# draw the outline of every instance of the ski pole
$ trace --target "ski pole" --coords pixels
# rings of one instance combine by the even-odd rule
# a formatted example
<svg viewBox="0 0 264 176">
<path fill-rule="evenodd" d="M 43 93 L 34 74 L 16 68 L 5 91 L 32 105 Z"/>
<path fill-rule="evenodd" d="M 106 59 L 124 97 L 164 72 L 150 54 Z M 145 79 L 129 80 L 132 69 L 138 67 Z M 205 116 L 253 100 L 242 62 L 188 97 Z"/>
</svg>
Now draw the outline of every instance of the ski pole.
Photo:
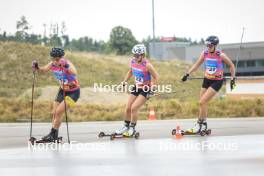
<svg viewBox="0 0 264 176">
<path fill-rule="evenodd" d="M 236 72 L 238 64 L 241 51 L 242 46 L 242 42 L 244 34 L 245 29 L 243 26 L 241 37 L 239 48 L 238 52 L 236 56 L 236 60 L 235 71 L 235 78 L 236 76 Z"/>
<path fill-rule="evenodd" d="M 264 79 L 264 76 L 239 76 L 235 78 L 238 80 L 253 80 Z M 188 80 L 194 80 L 205 79 L 202 77 L 192 77 L 188 78 Z M 224 80 L 227 80 L 232 78 L 230 76 L 226 76 L 225 78 L 224 76 Z"/>
<path fill-rule="evenodd" d="M 31 111 L 30 126 L 30 140 L 32 137 L 32 130 L 33 126 L 32 128 L 33 120 L 33 114 L 34 100 L 34 94 L 35 80 L 35 69 L 33 72 L 32 88 L 31 105 Z"/>
<path fill-rule="evenodd" d="M 66 96 L 64 86 L 64 78 L 62 79 L 63 89 L 63 98 L 65 110 L 66 125 L 67 131 L 68 143 L 70 144 L 69 130 L 68 123 L 68 122 L 67 107 L 65 99 L 65 94 Z"/>
<path fill-rule="evenodd" d="M 179 93 L 180 91 L 171 91 L 173 92 L 168 92 L 164 93 L 154 94 L 149 96 L 148 99 L 153 98 L 159 96 L 167 95 L 172 94 Z M 185 88 L 184 90 L 181 91 L 183 92 L 185 92 Z"/>
</svg>

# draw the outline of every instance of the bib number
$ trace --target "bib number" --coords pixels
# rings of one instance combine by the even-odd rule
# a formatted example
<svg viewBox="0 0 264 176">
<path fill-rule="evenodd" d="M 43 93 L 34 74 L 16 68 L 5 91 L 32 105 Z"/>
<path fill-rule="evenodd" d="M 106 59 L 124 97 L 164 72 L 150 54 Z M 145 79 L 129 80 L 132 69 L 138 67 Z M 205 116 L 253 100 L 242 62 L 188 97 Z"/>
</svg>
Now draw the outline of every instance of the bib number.
<svg viewBox="0 0 264 176">
<path fill-rule="evenodd" d="M 135 77 L 135 80 L 136 84 L 143 84 L 144 83 L 144 79 L 141 77 Z"/>
<path fill-rule="evenodd" d="M 206 72 L 209 74 L 215 74 L 217 72 L 217 68 L 216 67 L 212 67 L 208 66 L 206 68 Z"/>
</svg>

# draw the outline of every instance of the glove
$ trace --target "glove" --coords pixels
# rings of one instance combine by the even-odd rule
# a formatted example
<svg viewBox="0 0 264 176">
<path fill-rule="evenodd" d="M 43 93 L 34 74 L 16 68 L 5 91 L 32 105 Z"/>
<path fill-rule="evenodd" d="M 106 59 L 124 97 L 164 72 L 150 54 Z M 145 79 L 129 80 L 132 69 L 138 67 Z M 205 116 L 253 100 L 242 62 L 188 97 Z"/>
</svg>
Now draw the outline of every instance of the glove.
<svg viewBox="0 0 264 176">
<path fill-rule="evenodd" d="M 187 73 L 182 77 L 181 81 L 182 79 L 182 83 L 183 82 L 187 81 L 187 79 L 189 76 L 189 74 Z"/>
<path fill-rule="evenodd" d="M 33 60 L 32 63 L 32 70 L 34 71 L 39 69 L 38 62 L 35 60 Z"/>
<path fill-rule="evenodd" d="M 230 87 L 231 91 L 235 88 L 236 84 L 235 83 L 235 78 L 234 78 L 232 79 L 231 79 L 230 83 Z"/>
<path fill-rule="evenodd" d="M 59 66 L 66 69 L 69 69 L 70 66 L 69 65 L 67 61 L 68 60 L 62 59 L 60 59 L 59 62 Z"/>
</svg>

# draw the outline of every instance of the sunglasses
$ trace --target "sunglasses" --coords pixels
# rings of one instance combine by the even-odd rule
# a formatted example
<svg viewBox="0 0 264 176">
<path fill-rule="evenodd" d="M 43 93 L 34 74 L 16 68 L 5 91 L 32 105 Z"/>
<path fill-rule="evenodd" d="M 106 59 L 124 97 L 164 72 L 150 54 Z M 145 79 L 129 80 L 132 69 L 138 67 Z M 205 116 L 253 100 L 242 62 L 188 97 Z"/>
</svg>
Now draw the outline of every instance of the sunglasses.
<svg viewBox="0 0 264 176">
<path fill-rule="evenodd" d="M 211 48 L 215 46 L 216 45 L 210 44 L 205 45 L 209 48 Z"/>
<path fill-rule="evenodd" d="M 140 54 L 134 54 L 135 59 L 136 58 L 138 58 L 143 55 Z"/>
<path fill-rule="evenodd" d="M 51 57 L 50 59 L 53 61 L 59 61 L 61 59 L 57 57 Z"/>
</svg>

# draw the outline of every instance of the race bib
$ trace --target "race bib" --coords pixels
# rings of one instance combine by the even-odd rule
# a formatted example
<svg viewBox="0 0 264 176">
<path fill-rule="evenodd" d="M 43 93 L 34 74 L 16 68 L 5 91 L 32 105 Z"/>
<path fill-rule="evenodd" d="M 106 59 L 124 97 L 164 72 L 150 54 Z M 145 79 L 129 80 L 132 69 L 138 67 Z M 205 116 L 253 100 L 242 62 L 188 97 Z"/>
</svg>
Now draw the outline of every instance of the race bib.
<svg viewBox="0 0 264 176">
<path fill-rule="evenodd" d="M 217 71 L 217 66 L 218 64 L 217 60 L 213 59 L 207 59 L 205 63 L 205 69 L 206 73 L 211 75 L 216 73 Z"/>
<path fill-rule="evenodd" d="M 136 84 L 143 84 L 144 82 L 144 81 L 143 77 L 135 77 L 135 80 Z"/>
</svg>

